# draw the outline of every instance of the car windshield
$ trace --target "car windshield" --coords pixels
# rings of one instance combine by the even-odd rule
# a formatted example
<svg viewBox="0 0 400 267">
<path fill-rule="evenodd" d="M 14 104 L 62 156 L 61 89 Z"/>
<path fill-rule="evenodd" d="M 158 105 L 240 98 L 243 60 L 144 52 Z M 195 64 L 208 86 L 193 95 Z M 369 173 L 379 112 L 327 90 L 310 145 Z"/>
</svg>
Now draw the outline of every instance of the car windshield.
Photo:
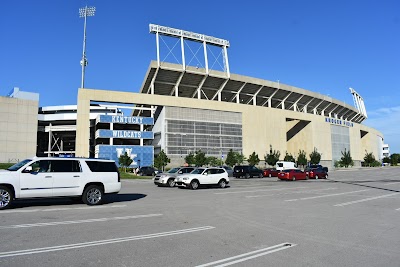
<svg viewBox="0 0 400 267">
<path fill-rule="evenodd" d="M 202 168 L 198 168 L 194 170 L 189 174 L 200 174 L 206 169 Z"/>
<path fill-rule="evenodd" d="M 15 164 L 7 169 L 9 171 L 16 171 L 29 162 L 33 160 L 29 159 L 26 159 L 24 160 L 19 162 Z"/>
<path fill-rule="evenodd" d="M 180 168 L 174 168 L 170 170 L 166 173 L 177 173 L 178 172 Z"/>
</svg>

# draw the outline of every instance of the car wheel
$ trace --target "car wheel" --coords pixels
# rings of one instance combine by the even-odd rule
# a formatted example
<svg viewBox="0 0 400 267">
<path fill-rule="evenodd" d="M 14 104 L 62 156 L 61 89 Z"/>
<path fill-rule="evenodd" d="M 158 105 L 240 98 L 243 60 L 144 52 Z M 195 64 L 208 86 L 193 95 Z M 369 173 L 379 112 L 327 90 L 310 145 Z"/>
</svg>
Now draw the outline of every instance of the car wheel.
<svg viewBox="0 0 400 267">
<path fill-rule="evenodd" d="M 250 177 L 250 176 L 247 172 L 245 175 L 246 180 L 247 179 L 251 178 Z"/>
<path fill-rule="evenodd" d="M 319 178 L 318 175 L 315 175 L 315 179 L 318 179 Z"/>
<path fill-rule="evenodd" d="M 84 191 L 82 198 L 82 200 L 85 204 L 90 205 L 98 205 L 102 203 L 103 199 L 103 189 L 100 187 L 96 185 L 89 185 Z"/>
<path fill-rule="evenodd" d="M 309 178 L 307 174 L 305 179 L 308 180 Z"/>
<path fill-rule="evenodd" d="M 296 181 L 296 177 L 294 175 L 292 179 L 294 181 Z"/>
<path fill-rule="evenodd" d="M 8 208 L 12 203 L 13 199 L 13 195 L 12 191 L 9 188 L 4 186 L 0 186 L 0 210 Z"/>
<path fill-rule="evenodd" d="M 169 179 L 167 183 L 169 187 L 174 187 L 175 186 L 175 182 L 174 179 Z"/>
<path fill-rule="evenodd" d="M 271 174 L 268 175 L 270 179 L 272 176 Z"/>
<path fill-rule="evenodd" d="M 190 187 L 193 191 L 194 190 L 198 189 L 199 185 L 199 182 L 197 180 L 193 180 L 192 182 L 191 180 Z"/>
<path fill-rule="evenodd" d="M 263 178 L 263 174 L 261 172 L 258 177 L 261 178 Z"/>
<path fill-rule="evenodd" d="M 221 188 L 225 188 L 226 186 L 226 181 L 223 179 L 221 179 L 218 184 L 219 187 Z"/>
</svg>

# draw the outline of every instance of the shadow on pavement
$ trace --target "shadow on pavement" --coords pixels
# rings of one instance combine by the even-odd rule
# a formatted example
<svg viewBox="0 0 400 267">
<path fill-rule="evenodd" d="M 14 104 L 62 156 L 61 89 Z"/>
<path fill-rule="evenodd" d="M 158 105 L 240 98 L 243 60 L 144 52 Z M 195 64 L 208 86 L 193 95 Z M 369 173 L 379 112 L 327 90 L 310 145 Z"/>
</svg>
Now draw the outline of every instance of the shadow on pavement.
<svg viewBox="0 0 400 267">
<path fill-rule="evenodd" d="M 29 207 L 49 207 L 54 206 L 54 208 L 59 208 L 55 206 L 61 205 L 64 206 L 68 206 L 68 208 L 73 208 L 78 205 L 83 203 L 80 197 L 73 198 L 71 197 L 60 197 L 58 198 L 38 198 L 19 200 L 15 200 L 10 208 L 11 209 L 15 209 Z M 125 202 L 133 201 L 138 200 L 147 196 L 148 195 L 142 194 L 111 194 L 106 196 L 105 194 L 103 204 L 107 204 Z"/>
</svg>

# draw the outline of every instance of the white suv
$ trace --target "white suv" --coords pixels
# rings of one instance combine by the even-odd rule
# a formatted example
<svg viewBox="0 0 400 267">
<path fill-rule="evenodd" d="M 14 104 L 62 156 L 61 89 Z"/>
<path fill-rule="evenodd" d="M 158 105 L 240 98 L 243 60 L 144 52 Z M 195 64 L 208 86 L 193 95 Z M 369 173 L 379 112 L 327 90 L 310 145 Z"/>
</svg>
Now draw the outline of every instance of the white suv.
<svg viewBox="0 0 400 267">
<path fill-rule="evenodd" d="M 221 188 L 225 188 L 229 183 L 229 179 L 228 174 L 224 168 L 209 167 L 211 168 L 198 168 L 194 170 L 190 173 L 185 175 L 181 175 L 176 178 L 175 181 L 176 186 L 180 187 L 189 188 L 195 190 L 199 188 L 199 186 L 218 186 Z"/>
<path fill-rule="evenodd" d="M 80 158 L 62 158 L 40 157 L 33 158 L 24 160 L 12 166 L 6 170 L 0 170 L 0 209 L 8 208 L 12 203 L 14 199 L 32 198 L 41 197 L 59 197 L 63 196 L 76 197 L 81 197 L 84 203 L 90 205 L 102 204 L 104 194 L 113 193 L 118 193 L 121 188 L 120 176 L 115 162 L 111 160 Z"/>
</svg>

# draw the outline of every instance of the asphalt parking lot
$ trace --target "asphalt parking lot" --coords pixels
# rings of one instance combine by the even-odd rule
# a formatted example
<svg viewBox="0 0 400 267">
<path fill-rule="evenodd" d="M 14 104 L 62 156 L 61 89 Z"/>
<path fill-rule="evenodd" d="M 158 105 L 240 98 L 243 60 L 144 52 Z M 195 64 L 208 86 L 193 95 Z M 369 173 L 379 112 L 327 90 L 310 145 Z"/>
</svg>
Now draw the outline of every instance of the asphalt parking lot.
<svg viewBox="0 0 400 267">
<path fill-rule="evenodd" d="M 275 178 L 231 179 L 230 187 L 223 189 L 202 189 L 196 190 L 158 187 L 146 180 L 124 180 L 120 195 L 109 197 L 104 205 L 91 207 L 65 199 L 37 200 L 15 202 L 14 208 L 0 212 L 0 266 L 304 266 L 400 266 L 400 168 L 387 167 L 359 170 L 331 171 L 328 179 L 297 181 L 279 181 Z"/>
</svg>

